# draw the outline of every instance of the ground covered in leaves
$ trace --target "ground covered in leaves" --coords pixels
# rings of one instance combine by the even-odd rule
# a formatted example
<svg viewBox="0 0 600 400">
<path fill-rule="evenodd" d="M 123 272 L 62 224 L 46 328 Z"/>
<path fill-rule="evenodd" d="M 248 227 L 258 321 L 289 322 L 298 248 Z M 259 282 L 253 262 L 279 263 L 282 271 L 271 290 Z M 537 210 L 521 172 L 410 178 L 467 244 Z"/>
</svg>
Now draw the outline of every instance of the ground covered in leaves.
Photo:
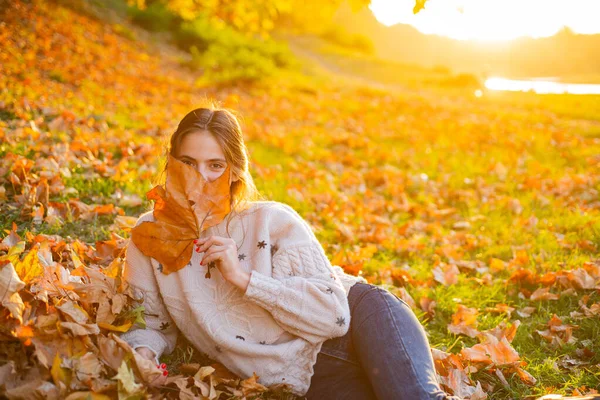
<svg viewBox="0 0 600 400">
<path fill-rule="evenodd" d="M 269 198 L 290 204 L 310 222 L 333 263 L 388 289 L 408 301 L 428 332 L 440 381 L 447 391 L 469 399 L 509 399 L 552 393 L 592 393 L 600 386 L 600 259 L 600 99 L 596 96 L 538 96 L 531 94 L 499 94 L 436 90 L 403 92 L 332 82 L 325 76 L 289 76 L 250 86 L 196 87 L 195 76 L 165 47 L 140 40 L 128 24 L 107 23 L 53 3 L 13 1 L 0 26 L 0 226 L 3 232 L 0 247 L 0 349 L 0 394 L 9 398 L 70 398 L 141 398 L 160 394 L 171 398 L 286 397 L 266 390 L 252 377 L 235 377 L 182 340 L 175 352 L 162 358 L 171 372 L 167 380 L 117 336 L 136 323 L 143 324 L 143 310 L 120 279 L 125 245 L 137 216 L 152 206 L 145 196 L 158 173 L 167 138 L 184 115 L 207 96 L 241 113 L 253 174 L 260 191 Z"/>
</svg>

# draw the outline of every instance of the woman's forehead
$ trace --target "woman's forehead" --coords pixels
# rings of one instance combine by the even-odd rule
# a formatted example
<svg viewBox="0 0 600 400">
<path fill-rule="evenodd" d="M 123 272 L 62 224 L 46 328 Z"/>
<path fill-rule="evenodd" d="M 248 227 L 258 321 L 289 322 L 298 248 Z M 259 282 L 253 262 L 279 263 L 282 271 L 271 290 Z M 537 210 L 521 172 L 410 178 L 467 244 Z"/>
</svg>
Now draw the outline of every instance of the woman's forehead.
<svg viewBox="0 0 600 400">
<path fill-rule="evenodd" d="M 188 156 L 192 158 L 205 158 L 210 161 L 219 160 L 224 160 L 224 154 L 219 144 L 213 136 L 209 134 L 197 133 L 192 133 L 185 136 L 178 147 L 178 156 Z"/>
</svg>

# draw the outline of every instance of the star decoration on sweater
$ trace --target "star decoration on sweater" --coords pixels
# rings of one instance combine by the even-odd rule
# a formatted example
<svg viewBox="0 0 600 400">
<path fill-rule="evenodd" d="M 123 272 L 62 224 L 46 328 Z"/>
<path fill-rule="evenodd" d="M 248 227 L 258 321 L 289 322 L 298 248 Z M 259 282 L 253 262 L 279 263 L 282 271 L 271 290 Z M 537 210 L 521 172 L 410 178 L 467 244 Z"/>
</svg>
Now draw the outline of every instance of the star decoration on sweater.
<svg viewBox="0 0 600 400">
<path fill-rule="evenodd" d="M 266 343 L 266 341 L 261 341 L 259 342 L 261 345 L 265 345 Z"/>
<path fill-rule="evenodd" d="M 236 339 L 240 339 L 244 341 L 245 341 L 245 338 L 243 336 L 237 335 L 236 334 Z"/>
<path fill-rule="evenodd" d="M 246 255 L 244 254 L 240 254 L 239 253 L 238 258 L 240 261 L 245 259 Z"/>
<path fill-rule="evenodd" d="M 161 323 L 160 329 L 163 330 L 168 329 L 170 327 L 170 323 L 168 322 L 165 322 Z"/>
<path fill-rule="evenodd" d="M 332 294 L 333 293 L 333 289 L 330 287 L 328 287 L 327 290 L 328 293 Z"/>
<path fill-rule="evenodd" d="M 337 324 L 340 326 L 345 325 L 345 318 L 341 317 L 338 317 L 336 323 Z"/>
<path fill-rule="evenodd" d="M 330 274 L 330 277 L 334 280 L 336 280 L 336 276 L 334 274 Z"/>
<path fill-rule="evenodd" d="M 215 261 L 211 261 L 211 262 L 207 264 L 207 271 L 205 275 L 206 280 L 211 278 L 211 271 L 210 273 L 211 268 L 215 268 L 216 266 L 216 265 Z"/>
<path fill-rule="evenodd" d="M 157 269 L 159 272 L 163 272 L 163 266 L 160 262 L 157 268 Z"/>
<path fill-rule="evenodd" d="M 257 247 L 261 249 L 264 249 L 266 246 L 267 244 L 264 240 L 260 242 L 259 241 Z"/>
</svg>

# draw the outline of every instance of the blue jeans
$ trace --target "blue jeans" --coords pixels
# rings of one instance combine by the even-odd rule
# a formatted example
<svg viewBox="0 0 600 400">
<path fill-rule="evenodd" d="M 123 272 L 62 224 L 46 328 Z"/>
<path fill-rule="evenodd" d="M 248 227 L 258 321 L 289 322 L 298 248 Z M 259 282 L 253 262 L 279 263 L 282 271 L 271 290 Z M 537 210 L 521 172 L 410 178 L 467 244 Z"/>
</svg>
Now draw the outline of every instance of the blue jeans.
<svg viewBox="0 0 600 400">
<path fill-rule="evenodd" d="M 305 395 L 307 400 L 318 399 L 332 400 L 336 399 L 353 400 L 373 399 L 388 400 L 459 400 L 459 398 L 447 395 L 439 386 L 429 345 L 424 329 L 408 304 L 389 291 L 371 284 L 357 283 L 351 287 L 348 297 L 351 315 L 349 331 L 346 335 L 325 341 L 314 365 L 314 374 L 308 391 Z"/>
</svg>

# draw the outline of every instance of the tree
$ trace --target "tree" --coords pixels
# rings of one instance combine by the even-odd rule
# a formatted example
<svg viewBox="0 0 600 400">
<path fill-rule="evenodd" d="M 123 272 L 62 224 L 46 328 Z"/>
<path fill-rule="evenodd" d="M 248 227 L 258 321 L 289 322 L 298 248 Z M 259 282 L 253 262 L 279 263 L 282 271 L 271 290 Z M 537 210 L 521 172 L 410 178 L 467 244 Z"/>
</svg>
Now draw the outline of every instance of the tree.
<svg viewBox="0 0 600 400">
<path fill-rule="evenodd" d="M 192 20 L 201 14 L 214 20 L 217 25 L 225 23 L 242 32 L 253 34 L 267 35 L 275 27 L 277 23 L 283 21 L 290 22 L 301 29 L 310 30 L 314 27 L 330 20 L 337 9 L 344 0 L 153 0 L 127 0 L 129 5 L 144 9 L 148 3 L 159 2 L 164 4 L 168 9 L 185 20 Z M 371 0 L 346 0 L 355 12 L 369 5 Z M 416 0 L 413 12 L 417 13 L 424 7 L 426 0 Z"/>
</svg>

